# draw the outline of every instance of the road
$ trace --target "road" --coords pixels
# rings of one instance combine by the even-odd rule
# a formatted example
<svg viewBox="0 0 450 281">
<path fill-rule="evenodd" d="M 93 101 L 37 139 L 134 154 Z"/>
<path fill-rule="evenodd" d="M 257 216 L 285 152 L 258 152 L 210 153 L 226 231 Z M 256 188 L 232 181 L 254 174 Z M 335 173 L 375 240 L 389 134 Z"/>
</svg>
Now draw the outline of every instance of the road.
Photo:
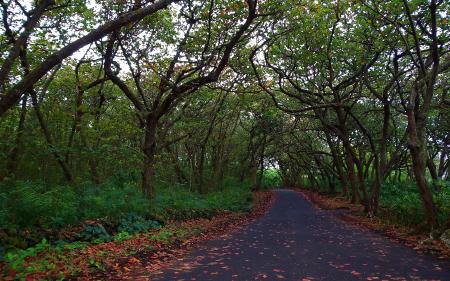
<svg viewBox="0 0 450 281">
<path fill-rule="evenodd" d="M 411 249 L 368 230 L 360 229 L 339 220 L 334 216 L 332 211 L 317 210 L 297 192 L 286 190 L 277 190 L 275 202 L 266 215 L 237 231 L 208 241 L 168 267 L 152 275 L 150 280 L 196 280 L 201 281 L 212 280 L 216 281 L 245 280 L 340 280 L 450 280 L 450 262 L 419 254 Z"/>
</svg>

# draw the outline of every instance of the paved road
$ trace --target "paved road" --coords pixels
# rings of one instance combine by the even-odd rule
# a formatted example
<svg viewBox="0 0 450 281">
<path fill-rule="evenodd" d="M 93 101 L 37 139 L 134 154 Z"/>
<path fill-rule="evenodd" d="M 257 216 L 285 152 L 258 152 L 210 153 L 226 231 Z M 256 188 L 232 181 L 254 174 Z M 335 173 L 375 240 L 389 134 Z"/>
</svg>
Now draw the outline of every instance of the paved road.
<svg viewBox="0 0 450 281">
<path fill-rule="evenodd" d="M 418 254 L 413 250 L 366 230 L 362 230 L 337 220 L 330 211 L 317 210 L 299 194 L 288 190 L 277 190 L 275 204 L 265 216 L 235 232 L 209 241 L 166 269 L 152 276 L 151 280 L 196 280 L 200 281 L 213 280 L 217 281 L 244 280 L 340 280 L 450 280 L 450 263 L 438 260 L 432 257 Z"/>
</svg>

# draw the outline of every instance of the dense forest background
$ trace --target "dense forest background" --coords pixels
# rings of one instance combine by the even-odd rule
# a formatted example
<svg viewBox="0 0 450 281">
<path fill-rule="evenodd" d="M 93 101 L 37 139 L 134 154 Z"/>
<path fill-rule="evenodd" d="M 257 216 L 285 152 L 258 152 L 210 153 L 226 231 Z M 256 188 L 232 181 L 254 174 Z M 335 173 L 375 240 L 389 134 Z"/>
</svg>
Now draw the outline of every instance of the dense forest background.
<svg viewBox="0 0 450 281">
<path fill-rule="evenodd" d="M 450 226 L 450 47 L 449 2 L 416 0 L 362 1 L 182 0 L 128 1 L 47 0 L 33 1 L 1 0 L 0 51 L 0 225 L 3 250 L 29 247 L 44 237 L 54 237 L 62 229 L 95 219 L 107 221 L 116 228 L 124 225 L 148 227 L 146 223 L 211 215 L 224 210 L 238 211 L 250 208 L 250 191 L 279 186 L 307 188 L 347 198 L 351 203 L 362 204 L 368 216 L 378 216 L 393 222 L 440 234 Z"/>
</svg>

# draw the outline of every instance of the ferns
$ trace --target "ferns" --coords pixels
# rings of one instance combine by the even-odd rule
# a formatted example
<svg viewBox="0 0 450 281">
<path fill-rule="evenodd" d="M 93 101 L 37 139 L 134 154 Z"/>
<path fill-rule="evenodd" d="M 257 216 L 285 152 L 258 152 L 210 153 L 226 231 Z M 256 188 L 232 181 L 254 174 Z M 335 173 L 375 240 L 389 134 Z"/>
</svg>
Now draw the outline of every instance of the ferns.
<svg viewBox="0 0 450 281">
<path fill-rule="evenodd" d="M 76 195 L 71 188 L 65 187 L 58 187 L 48 190 L 40 183 L 26 181 L 17 183 L 5 182 L 0 185 L 0 191 L 2 210 L 0 222 L 1 222 L 0 228 L 23 227 L 40 224 L 45 227 L 57 227 L 63 221 L 67 224 L 71 224 L 77 221 L 76 213 L 77 209 L 77 202 Z"/>
<path fill-rule="evenodd" d="M 80 203 L 84 206 L 89 206 L 89 208 L 81 208 L 80 212 L 84 219 L 93 219 L 100 218 L 112 221 L 117 221 L 126 217 L 131 213 L 144 217 L 149 215 L 149 208 L 150 202 L 142 196 L 141 192 L 136 186 L 129 184 L 122 187 L 116 187 L 110 184 L 106 184 L 99 187 L 87 187 L 80 193 Z"/>
<path fill-rule="evenodd" d="M 100 186 L 88 185 L 76 188 L 65 186 L 58 186 L 50 188 L 39 182 L 35 182 L 23 181 L 25 182 L 7 183 L 0 183 L 0 204 L 2 207 L 0 214 L 0 229 L 21 228 L 39 226 L 46 228 L 60 229 L 60 228 L 76 224 L 84 220 L 101 218 L 111 221 L 118 221 L 132 213 L 143 216 L 148 215 L 149 205 L 149 201 L 143 198 L 140 192 L 135 186 L 129 185 L 124 185 L 121 187 L 115 187 L 110 184 Z"/>
<path fill-rule="evenodd" d="M 68 240 L 80 239 L 84 241 L 93 239 L 108 240 L 109 236 L 117 232 L 125 232 L 130 234 L 147 231 L 148 229 L 161 227 L 160 222 L 168 220 L 179 220 L 203 217 L 210 217 L 228 211 L 250 211 L 252 197 L 248 187 L 230 181 L 227 186 L 231 186 L 221 192 L 214 192 L 204 195 L 193 193 L 181 186 L 175 187 L 160 186 L 157 191 L 158 196 L 152 200 L 145 199 L 138 187 L 130 182 L 130 177 L 122 174 L 101 185 L 96 185 L 89 183 L 74 187 L 68 186 L 56 186 L 50 187 L 41 182 L 21 181 L 0 183 L 0 230 L 7 230 L 8 234 L 0 237 L 0 242 L 8 248 L 25 248 L 36 243 L 45 237 L 53 242 L 60 239 L 58 233 L 73 226 L 80 226 L 83 222 L 83 228 L 77 237 L 73 237 Z M 91 220 L 100 221 L 108 230 L 100 229 L 85 224 Z"/>
</svg>

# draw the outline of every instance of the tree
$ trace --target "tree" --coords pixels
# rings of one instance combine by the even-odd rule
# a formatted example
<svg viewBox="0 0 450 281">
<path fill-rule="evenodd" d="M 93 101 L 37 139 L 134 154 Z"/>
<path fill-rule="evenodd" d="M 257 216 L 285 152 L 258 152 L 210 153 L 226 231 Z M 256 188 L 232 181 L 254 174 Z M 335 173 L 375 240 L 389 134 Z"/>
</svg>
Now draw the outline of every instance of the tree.
<svg viewBox="0 0 450 281">
<path fill-rule="evenodd" d="M 180 17 L 181 22 L 175 23 L 175 27 L 185 27 L 185 33 L 179 36 L 178 40 L 171 42 L 172 38 L 167 38 L 166 42 L 167 50 L 157 51 L 159 41 L 153 39 L 152 33 L 161 26 L 156 26 L 146 22 L 142 24 L 140 32 L 133 34 L 136 29 L 121 32 L 115 32 L 110 38 L 105 51 L 105 71 L 110 80 L 119 87 L 124 94 L 131 102 L 136 110 L 139 117 L 141 126 L 145 133 L 143 145 L 144 159 L 142 185 L 142 190 L 147 197 L 154 197 L 154 191 L 151 181 L 154 174 L 154 158 L 156 151 L 156 136 L 159 120 L 173 109 L 182 100 L 206 84 L 217 81 L 220 75 L 225 69 L 236 45 L 240 44 L 242 39 L 249 37 L 247 31 L 251 29 L 252 24 L 257 15 L 257 1 L 248 0 L 246 16 L 243 9 L 236 10 L 226 17 L 219 12 L 223 7 L 218 6 L 214 1 L 206 2 L 187 1 L 181 9 Z M 122 80 L 113 69 L 113 60 L 118 54 L 119 49 L 132 73 L 133 88 L 129 87 L 126 81 Z M 137 41 L 136 36 L 143 35 L 152 40 L 148 41 L 142 40 L 139 47 L 131 43 Z M 235 31 L 224 37 L 217 32 L 221 28 L 228 28 Z M 169 60 L 169 54 L 165 57 L 161 57 L 160 53 L 169 53 L 172 45 L 175 51 Z M 143 66 L 141 61 L 145 61 L 147 65 Z M 242 24 L 234 25 L 242 20 Z M 206 36 L 208 40 L 200 40 Z"/>
</svg>

